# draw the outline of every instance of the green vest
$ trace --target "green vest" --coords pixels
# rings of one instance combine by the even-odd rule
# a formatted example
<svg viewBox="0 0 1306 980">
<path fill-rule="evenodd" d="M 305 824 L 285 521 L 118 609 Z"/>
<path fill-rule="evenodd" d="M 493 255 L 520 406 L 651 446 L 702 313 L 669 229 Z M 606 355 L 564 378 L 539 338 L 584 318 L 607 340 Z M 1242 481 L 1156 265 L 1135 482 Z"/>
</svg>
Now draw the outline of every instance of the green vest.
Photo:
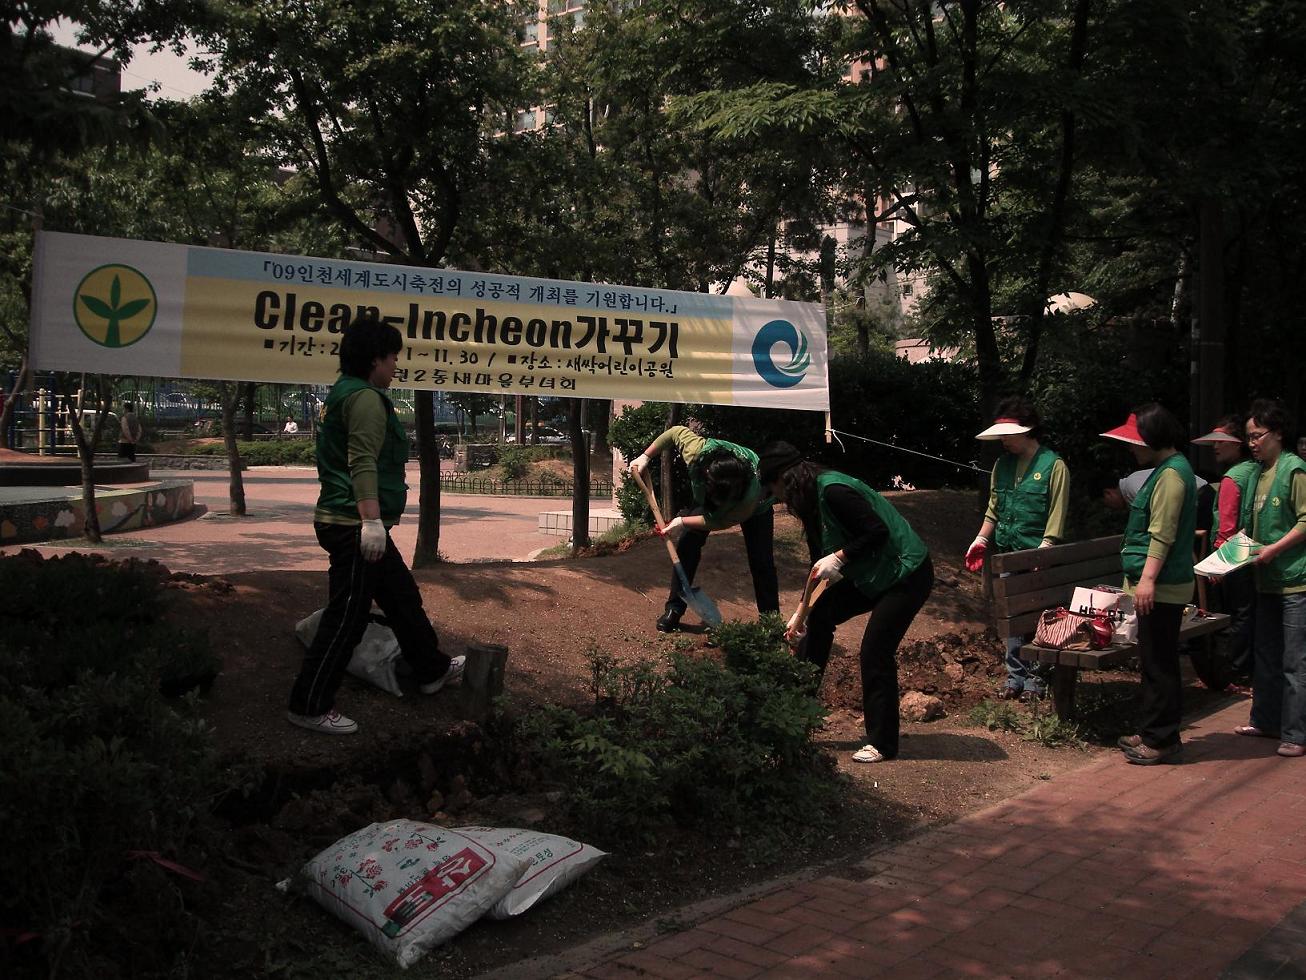
<svg viewBox="0 0 1306 980">
<path fill-rule="evenodd" d="M 1019 484 L 1015 481 L 1018 457 L 1007 452 L 997 462 L 993 478 L 997 518 L 994 543 L 998 553 L 1036 548 L 1042 543 L 1050 510 L 1049 486 L 1052 469 L 1059 458 L 1056 453 L 1041 445 L 1030 462 Z"/>
<path fill-rule="evenodd" d="M 1174 542 L 1157 577 L 1157 584 L 1185 584 L 1194 580 L 1192 551 L 1196 527 L 1196 486 L 1194 473 L 1187 459 L 1177 452 L 1155 468 L 1131 504 L 1121 554 L 1123 570 L 1130 583 L 1135 585 L 1140 581 L 1147 558 L 1151 537 L 1148 529 L 1150 522 L 1150 502 L 1158 479 L 1164 470 L 1173 469 L 1184 479 L 1185 495 Z"/>
<path fill-rule="evenodd" d="M 707 438 L 701 451 L 695 459 L 695 465 L 688 467 L 692 494 L 695 505 L 704 511 L 708 518 L 731 510 L 743 502 L 751 500 L 759 503 L 754 512 L 764 509 L 761 503 L 761 486 L 758 474 L 759 458 L 757 454 L 748 448 L 723 440 Z M 752 473 L 751 482 L 742 500 L 724 502 L 711 513 L 705 511 L 706 489 L 704 468 L 696 464 L 699 460 L 703 460 L 716 451 L 721 449 L 727 450 L 750 466 Z M 764 505 L 771 506 L 769 497 Z"/>
<path fill-rule="evenodd" d="M 1294 512 L 1291 494 L 1294 474 L 1306 471 L 1306 463 L 1295 454 L 1285 451 L 1279 455 L 1274 479 L 1263 503 L 1255 515 L 1255 538 L 1263 544 L 1273 544 L 1295 527 L 1299 516 Z M 1258 591 L 1273 592 L 1306 584 L 1306 546 L 1298 546 L 1287 551 L 1268 563 L 1256 565 Z"/>
<path fill-rule="evenodd" d="M 387 413 L 387 430 L 378 462 L 378 503 L 382 519 L 388 527 L 398 521 L 406 506 L 405 468 L 408 455 L 408 438 L 386 393 L 360 378 L 344 375 L 333 386 L 327 397 L 316 437 L 316 459 L 321 487 L 317 507 L 358 519 L 357 505 L 348 463 L 348 435 L 343 416 L 343 404 L 350 396 L 363 389 L 375 390 L 381 397 Z"/>
<path fill-rule="evenodd" d="M 888 527 L 889 543 L 875 553 L 864 555 L 844 565 L 843 575 L 865 594 L 873 597 L 887 590 L 917 569 L 928 556 L 928 549 L 907 522 L 884 498 L 856 478 L 833 471 L 824 471 L 816 479 L 822 534 L 822 544 L 827 555 L 842 548 L 848 541 L 857 536 L 861 529 L 842 527 L 828 508 L 824 498 L 824 489 L 835 484 L 849 487 L 866 499 L 875 514 Z"/>
<path fill-rule="evenodd" d="M 1237 530 L 1250 531 L 1252 519 L 1256 484 L 1260 474 L 1260 466 L 1256 461 L 1249 459 L 1239 462 L 1226 471 L 1222 479 L 1230 479 L 1238 486 L 1240 494 L 1240 508 Z M 1213 506 L 1213 520 L 1212 527 L 1218 531 L 1220 524 L 1220 507 L 1218 491 Z"/>
</svg>

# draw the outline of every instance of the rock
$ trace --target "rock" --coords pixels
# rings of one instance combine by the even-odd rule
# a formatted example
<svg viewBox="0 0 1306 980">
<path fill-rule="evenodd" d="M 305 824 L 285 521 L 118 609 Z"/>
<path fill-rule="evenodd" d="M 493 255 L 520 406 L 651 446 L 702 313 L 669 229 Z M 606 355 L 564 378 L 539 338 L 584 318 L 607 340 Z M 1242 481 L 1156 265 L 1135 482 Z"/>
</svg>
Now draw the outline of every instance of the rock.
<svg viewBox="0 0 1306 980">
<path fill-rule="evenodd" d="M 437 790 L 432 792 L 427 804 L 427 811 L 433 814 L 442 810 L 445 803 L 445 798 L 443 794 Z"/>
<path fill-rule="evenodd" d="M 538 807 L 527 807 L 514 813 L 513 818 L 519 825 L 526 826 L 532 826 L 542 823 L 546 820 L 547 815 L 545 811 Z"/>
<path fill-rule="evenodd" d="M 397 806 L 403 805 L 412 798 L 411 789 L 405 781 L 397 777 L 390 785 L 386 792 L 386 798 L 393 804 Z"/>
<path fill-rule="evenodd" d="M 457 814 L 467 809 L 474 801 L 473 795 L 464 788 L 457 790 L 453 790 L 445 802 L 444 810 L 451 814 Z"/>
<path fill-rule="evenodd" d="M 944 707 L 942 701 L 937 697 L 919 692 L 909 692 L 900 699 L 900 716 L 903 720 L 915 722 L 927 722 L 943 717 L 944 713 Z"/>
<path fill-rule="evenodd" d="M 946 663 L 943 669 L 946 676 L 951 680 L 955 682 L 960 682 L 964 680 L 965 676 L 965 669 L 960 663 Z"/>
<path fill-rule="evenodd" d="M 288 800 L 274 818 L 272 822 L 273 827 L 286 831 L 298 831 L 307 829 L 318 824 L 320 816 L 316 809 L 308 799 L 297 797 Z"/>
</svg>

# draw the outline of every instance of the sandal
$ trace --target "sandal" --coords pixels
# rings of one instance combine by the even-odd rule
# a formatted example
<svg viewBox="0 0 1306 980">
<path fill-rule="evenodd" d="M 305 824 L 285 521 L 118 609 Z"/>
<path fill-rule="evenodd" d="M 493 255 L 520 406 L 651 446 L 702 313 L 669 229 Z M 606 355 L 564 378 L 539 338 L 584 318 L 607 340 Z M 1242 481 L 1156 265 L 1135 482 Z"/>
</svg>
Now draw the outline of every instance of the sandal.
<svg viewBox="0 0 1306 980">
<path fill-rule="evenodd" d="M 1123 750 L 1128 750 L 1136 748 L 1142 744 L 1141 736 L 1137 734 L 1120 736 L 1117 742 L 1117 746 Z"/>
<path fill-rule="evenodd" d="M 1277 749 L 1277 755 L 1284 757 L 1299 757 L 1306 756 L 1306 745 L 1289 742 L 1282 742 Z"/>
<path fill-rule="evenodd" d="M 852 760 L 859 763 L 877 763 L 884 760 L 884 755 L 873 745 L 867 744 L 863 746 L 852 755 Z"/>
<path fill-rule="evenodd" d="M 1264 731 L 1256 726 L 1248 725 L 1241 725 L 1235 727 L 1233 731 L 1236 735 L 1251 737 L 1280 738 L 1279 734 Z"/>
</svg>

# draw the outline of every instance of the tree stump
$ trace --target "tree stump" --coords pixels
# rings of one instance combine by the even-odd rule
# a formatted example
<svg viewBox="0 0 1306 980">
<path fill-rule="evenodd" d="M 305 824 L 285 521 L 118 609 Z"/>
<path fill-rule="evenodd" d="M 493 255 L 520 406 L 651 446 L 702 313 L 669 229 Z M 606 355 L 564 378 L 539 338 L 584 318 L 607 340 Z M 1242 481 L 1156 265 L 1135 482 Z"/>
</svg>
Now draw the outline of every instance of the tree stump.
<svg viewBox="0 0 1306 980">
<path fill-rule="evenodd" d="M 464 714 L 474 720 L 484 720 L 490 713 L 493 700 L 503 692 L 506 667 L 509 652 L 507 647 L 503 645 L 471 643 L 466 648 L 467 660 L 462 682 Z"/>
</svg>

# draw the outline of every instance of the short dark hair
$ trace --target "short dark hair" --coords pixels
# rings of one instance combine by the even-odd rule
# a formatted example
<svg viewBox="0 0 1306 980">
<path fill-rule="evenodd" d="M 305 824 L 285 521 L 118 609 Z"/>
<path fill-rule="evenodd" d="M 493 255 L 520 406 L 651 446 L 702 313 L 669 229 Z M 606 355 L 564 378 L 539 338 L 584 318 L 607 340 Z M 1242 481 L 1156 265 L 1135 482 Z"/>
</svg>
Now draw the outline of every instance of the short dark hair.
<svg viewBox="0 0 1306 980">
<path fill-rule="evenodd" d="M 1293 442 L 1295 435 L 1295 421 L 1284 405 L 1280 401 L 1273 399 L 1256 399 L 1249 408 L 1246 421 L 1252 421 L 1268 430 L 1276 432 L 1285 444 Z"/>
<path fill-rule="evenodd" d="M 1186 431 L 1176 417 L 1167 409 L 1158 403 L 1153 402 L 1139 407 L 1136 411 L 1137 428 L 1140 436 L 1149 448 L 1156 450 L 1177 448 L 1186 441 Z"/>
<path fill-rule="evenodd" d="M 1041 433 L 1041 420 L 1032 402 L 1023 396 L 1010 396 L 1005 398 L 999 403 L 995 414 L 995 418 L 1011 418 L 1030 429 L 1029 436 L 1037 439 Z"/>
<path fill-rule="evenodd" d="M 131 401 L 128 401 L 123 403 L 124 411 L 130 412 L 135 410 L 135 403 Z"/>
<path fill-rule="evenodd" d="M 1245 435 L 1245 418 L 1241 414 L 1233 413 L 1219 418 L 1215 424 L 1214 430 L 1221 431 L 1234 435 L 1239 441 L 1239 447 L 1243 456 L 1247 455 L 1248 446 Z"/>
<path fill-rule="evenodd" d="M 369 316 L 352 322 L 346 326 L 342 335 L 339 352 L 340 370 L 343 374 L 365 379 L 370 376 L 375 361 L 401 351 L 403 347 L 403 336 L 396 327 Z"/>
<path fill-rule="evenodd" d="M 726 449 L 718 449 L 696 462 L 702 473 L 705 487 L 705 502 L 710 508 L 717 509 L 741 501 L 746 495 L 755 474 L 750 465 L 734 453 Z"/>
</svg>

